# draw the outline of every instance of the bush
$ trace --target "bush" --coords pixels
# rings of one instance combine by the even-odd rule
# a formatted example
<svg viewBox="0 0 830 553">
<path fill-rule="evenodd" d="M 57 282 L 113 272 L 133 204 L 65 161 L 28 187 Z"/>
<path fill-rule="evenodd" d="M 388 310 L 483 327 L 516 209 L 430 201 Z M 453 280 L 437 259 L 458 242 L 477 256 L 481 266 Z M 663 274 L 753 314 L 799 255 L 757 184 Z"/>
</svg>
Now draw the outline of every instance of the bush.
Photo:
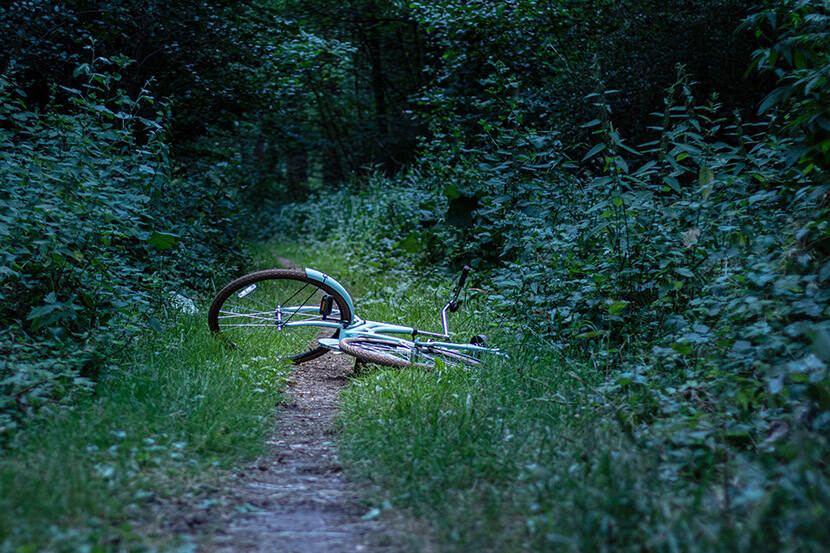
<svg viewBox="0 0 830 553">
<path fill-rule="evenodd" d="M 3 215 L 0 219 L 0 311 L 5 322 L 0 338 L 0 442 L 32 410 L 50 404 L 77 390 L 89 389 L 102 370 L 113 365 L 113 354 L 144 326 L 156 324 L 151 307 L 159 305 L 165 293 L 208 288 L 215 271 L 223 273 L 222 264 L 232 262 L 236 235 L 230 226 L 236 200 L 226 190 L 221 167 L 207 168 L 202 177 L 176 176 L 168 157 L 166 137 L 167 105 L 156 102 L 146 87 L 132 98 L 119 88 L 120 74 L 130 63 L 126 58 L 98 59 L 77 69 L 86 81 L 83 89 L 68 89 L 74 108 L 65 110 L 52 106 L 33 112 L 9 75 L 0 80 L 0 178 L 4 184 L 0 196 Z"/>
<path fill-rule="evenodd" d="M 373 180 L 365 191 L 336 192 L 282 210 L 283 229 L 302 228 L 306 236 L 347 245 L 354 239 L 362 263 L 470 261 L 480 269 L 478 287 L 489 295 L 488 321 L 501 321 L 503 341 L 514 342 L 515 363 L 523 372 L 485 373 L 477 377 L 377 375 L 346 397 L 346 458 L 355 470 L 386 488 L 384 498 L 427 515 L 446 541 L 465 551 L 476 547 L 549 547 L 548 537 L 579 548 L 638 549 L 646 537 L 645 519 L 662 529 L 649 541 L 659 550 L 681 542 L 684 550 L 746 550 L 751 547 L 813 549 L 826 538 L 823 522 L 828 486 L 827 466 L 817 461 L 827 451 L 830 420 L 830 334 L 827 194 L 830 189 L 820 170 L 799 171 L 787 160 L 796 138 L 775 135 L 767 124 L 749 124 L 722 112 L 715 98 L 701 106 L 693 96 L 694 85 L 682 73 L 657 117 L 655 140 L 633 148 L 612 125 L 606 92 L 590 95 L 600 115 L 586 125 L 598 137 L 577 168 L 559 150 L 555 137 L 500 127 L 494 135 L 512 147 L 433 154 L 405 177 Z M 343 218 L 327 216 L 342 208 Z"/>
</svg>

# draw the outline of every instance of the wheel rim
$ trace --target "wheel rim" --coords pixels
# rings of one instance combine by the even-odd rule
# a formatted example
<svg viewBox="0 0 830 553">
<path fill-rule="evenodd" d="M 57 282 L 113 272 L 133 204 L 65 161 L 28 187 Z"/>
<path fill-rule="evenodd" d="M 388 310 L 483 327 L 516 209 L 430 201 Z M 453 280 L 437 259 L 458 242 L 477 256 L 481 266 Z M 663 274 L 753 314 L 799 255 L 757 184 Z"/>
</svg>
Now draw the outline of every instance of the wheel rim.
<svg viewBox="0 0 830 553">
<path fill-rule="evenodd" d="M 394 342 L 361 340 L 350 341 L 349 344 L 363 351 L 391 359 L 398 362 L 402 365 L 407 365 L 411 363 L 411 350 Z"/>
<path fill-rule="evenodd" d="M 240 279 L 239 283 L 221 292 L 211 309 L 210 318 L 211 329 L 237 345 L 240 341 L 265 345 L 271 353 L 295 361 L 309 358 L 325 352 L 316 341 L 320 338 L 337 337 L 339 329 L 312 325 L 325 321 L 339 321 L 349 316 L 343 301 L 338 296 L 323 288 L 317 282 L 295 277 L 262 276 L 262 278 Z M 324 296 L 332 296 L 332 312 L 326 317 L 319 312 Z"/>
</svg>

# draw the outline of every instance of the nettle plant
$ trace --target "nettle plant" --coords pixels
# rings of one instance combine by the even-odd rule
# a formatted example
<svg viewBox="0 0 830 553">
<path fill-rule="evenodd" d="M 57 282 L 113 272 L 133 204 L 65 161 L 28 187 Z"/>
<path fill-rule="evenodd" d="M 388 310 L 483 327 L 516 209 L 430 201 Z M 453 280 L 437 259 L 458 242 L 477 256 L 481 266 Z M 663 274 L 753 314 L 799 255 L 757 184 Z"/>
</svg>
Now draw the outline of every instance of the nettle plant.
<svg viewBox="0 0 830 553">
<path fill-rule="evenodd" d="M 78 68 L 77 76 L 86 75 L 83 89 L 66 89 L 74 109 L 62 111 L 51 105 L 39 112 L 29 108 L 22 93 L 7 76 L 2 81 L 0 174 L 5 186 L 0 197 L 5 215 L 0 228 L 4 271 L 0 277 L 0 308 L 8 324 L 0 339 L 4 359 L 0 406 L 3 430 L 12 429 L 17 413 L 64 394 L 74 387 L 89 387 L 90 368 L 104 361 L 97 357 L 98 341 L 113 339 L 110 333 L 93 332 L 121 311 L 147 310 L 150 298 L 139 282 L 153 279 L 139 268 L 147 252 L 134 249 L 147 217 L 148 191 L 161 176 L 165 152 L 160 120 L 140 118 L 136 113 L 151 99 L 144 90 L 135 100 L 114 89 L 118 77 L 100 71 L 91 63 Z"/>
<path fill-rule="evenodd" d="M 646 382 L 645 376 L 673 379 L 679 374 L 701 378 L 705 393 L 723 394 L 740 416 L 762 413 L 769 420 L 752 431 L 767 429 L 776 409 L 809 405 L 810 420 L 823 427 L 829 423 L 827 363 L 830 343 L 827 282 L 830 276 L 826 255 L 828 231 L 826 195 L 829 186 L 791 166 L 786 159 L 792 141 L 769 135 L 767 125 L 745 125 L 736 115 L 722 115 L 715 98 L 705 105 L 696 104 L 689 81 L 684 76 L 668 92 L 665 110 L 657 115 L 659 139 L 633 148 L 626 143 L 612 125 L 607 101 L 594 95 L 602 115 L 588 124 L 602 140 L 583 157 L 599 174 L 583 183 L 570 183 L 560 188 L 560 200 L 577 208 L 526 222 L 526 248 L 505 274 L 494 280 L 508 308 L 520 307 L 538 315 L 537 323 L 561 351 L 591 351 L 612 387 L 617 379 L 623 387 Z"/>
<path fill-rule="evenodd" d="M 229 219 L 215 200 L 223 200 L 222 187 L 209 181 L 188 183 L 172 177 L 166 138 L 167 105 L 155 101 L 146 85 L 132 95 L 120 87 L 120 75 L 131 63 L 126 57 L 93 58 L 76 69 L 77 87 L 56 87 L 53 101 L 40 110 L 27 104 L 26 94 L 15 86 L 13 74 L 0 77 L 0 169 L 2 217 L 0 221 L 0 312 L 7 323 L 0 334 L 0 441 L 30 412 L 51 404 L 74 391 L 89 389 L 100 372 L 112 363 L 112 353 L 127 343 L 140 325 L 155 321 L 151 313 L 165 291 L 190 284 L 189 279 L 205 275 L 230 241 L 223 231 L 213 229 Z M 181 248 L 184 243 L 202 244 L 195 248 Z"/>
<path fill-rule="evenodd" d="M 769 45 L 754 52 L 751 70 L 776 76 L 778 86 L 767 95 L 758 108 L 759 114 L 770 113 L 775 116 L 776 125 L 794 138 L 787 158 L 792 162 L 798 160 L 807 172 L 827 164 L 830 159 L 830 94 L 827 83 L 830 72 L 830 14 L 824 0 L 785 0 L 767 3 L 744 21 L 743 28 L 754 29 L 756 37 L 768 39 Z"/>
</svg>

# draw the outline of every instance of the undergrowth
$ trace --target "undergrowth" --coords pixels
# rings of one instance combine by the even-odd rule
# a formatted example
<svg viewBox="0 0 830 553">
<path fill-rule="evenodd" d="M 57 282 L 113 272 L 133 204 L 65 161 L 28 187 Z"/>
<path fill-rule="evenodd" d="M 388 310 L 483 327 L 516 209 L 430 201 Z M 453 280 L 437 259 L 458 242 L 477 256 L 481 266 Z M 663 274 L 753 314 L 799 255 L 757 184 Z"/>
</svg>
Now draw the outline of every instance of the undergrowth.
<svg viewBox="0 0 830 553">
<path fill-rule="evenodd" d="M 132 63 L 123 55 L 111 59 L 97 58 L 78 67 L 79 89 L 63 87 L 61 93 L 69 99 L 60 105 L 56 91 L 50 104 L 41 109 L 29 104 L 24 92 L 15 85 L 14 67 L 0 75 L 0 256 L 0 314 L 5 322 L 0 333 L 0 447 L 41 408 L 70 403 L 72 395 L 90 390 L 113 367 L 112 351 L 125 347 L 138 332 L 159 324 L 153 313 L 175 293 L 208 289 L 240 264 L 239 235 L 232 222 L 244 212 L 235 192 L 227 187 L 224 164 L 206 161 L 198 173 L 191 167 L 185 174 L 170 161 L 167 134 L 170 107 L 153 99 L 148 84 L 132 96 L 120 87 L 121 75 Z"/>
<path fill-rule="evenodd" d="M 72 406 L 55 410 L 51 415 L 32 422 L 9 443 L 0 462 L 0 551 L 104 551 L 141 550 L 175 542 L 176 536 L 154 518 L 169 504 L 179 504 L 198 490 L 200 483 L 221 477 L 224 470 L 261 451 L 273 420 L 273 410 L 288 371 L 274 365 L 274 353 L 261 344 L 244 344 L 239 350 L 226 347 L 208 333 L 203 312 L 192 315 L 173 315 L 163 318 L 163 329 L 146 332 L 120 360 L 126 370 L 111 373 L 90 393 L 76 399 Z"/>
<path fill-rule="evenodd" d="M 827 185 L 822 168 L 805 161 L 797 165 L 798 141 L 772 132 L 775 126 L 750 124 L 720 111 L 716 101 L 696 102 L 689 79 L 684 74 L 667 93 L 665 112 L 655 115 L 655 141 L 633 147 L 614 129 L 603 93 L 592 94 L 600 117 L 586 125 L 596 130 L 597 142 L 577 165 L 549 139 L 505 123 L 492 150 L 432 152 L 407 174 L 395 177 L 377 176 L 284 208 L 276 223 L 283 232 L 337 246 L 358 262 L 388 268 L 475 265 L 484 324 L 497 323 L 514 356 L 509 364 L 472 373 L 382 371 L 357 380 L 344 396 L 342 456 L 353 473 L 378 485 L 378 502 L 407 508 L 427 520 L 447 550 L 700 551 L 821 551 L 830 538 L 826 525 L 830 488 L 826 459 L 830 418 L 830 355 Z"/>
</svg>

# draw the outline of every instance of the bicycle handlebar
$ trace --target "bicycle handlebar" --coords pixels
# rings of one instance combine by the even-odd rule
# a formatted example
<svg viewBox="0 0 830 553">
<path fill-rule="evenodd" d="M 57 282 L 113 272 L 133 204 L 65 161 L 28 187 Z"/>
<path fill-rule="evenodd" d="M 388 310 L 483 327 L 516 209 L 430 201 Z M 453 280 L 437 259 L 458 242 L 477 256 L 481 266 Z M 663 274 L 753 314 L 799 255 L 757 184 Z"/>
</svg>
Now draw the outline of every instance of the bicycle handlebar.
<svg viewBox="0 0 830 553">
<path fill-rule="evenodd" d="M 441 314 L 443 334 L 449 337 L 449 333 L 447 317 L 447 311 L 453 312 L 457 311 L 460 306 L 460 302 L 458 301 L 458 297 L 466 281 L 467 276 L 471 269 L 472 268 L 466 265 L 462 268 L 462 272 L 458 283 L 449 302 L 443 307 Z"/>
<path fill-rule="evenodd" d="M 462 270 L 462 273 L 458 284 L 458 288 L 461 289 L 463 286 L 466 280 L 468 274 L 471 270 L 471 267 L 465 265 Z"/>
<path fill-rule="evenodd" d="M 451 301 L 455 301 L 460 293 L 466 281 L 467 275 L 471 271 L 471 267 L 465 265 L 462 270 L 462 272 L 458 283 L 453 293 L 453 297 Z"/>
</svg>

